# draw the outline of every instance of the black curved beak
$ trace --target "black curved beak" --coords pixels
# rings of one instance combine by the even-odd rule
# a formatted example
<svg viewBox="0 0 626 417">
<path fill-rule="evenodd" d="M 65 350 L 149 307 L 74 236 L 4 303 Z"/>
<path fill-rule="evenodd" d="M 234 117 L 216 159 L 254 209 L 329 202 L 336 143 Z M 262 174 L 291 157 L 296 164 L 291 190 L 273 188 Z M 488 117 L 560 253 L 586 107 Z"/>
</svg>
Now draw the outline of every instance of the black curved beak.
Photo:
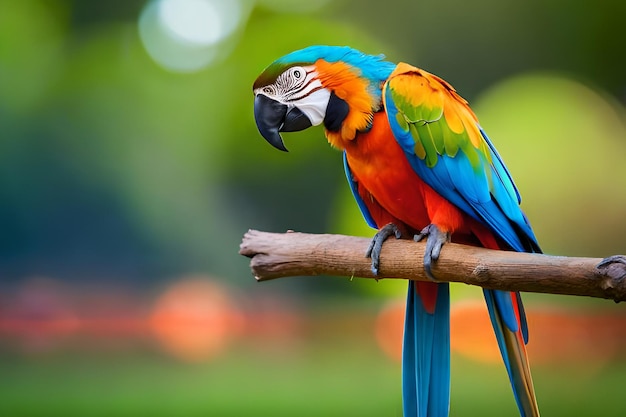
<svg viewBox="0 0 626 417">
<path fill-rule="evenodd" d="M 255 98 L 254 105 L 254 115 L 258 130 L 261 134 L 271 145 L 280 150 L 284 151 L 288 151 L 284 144 L 279 132 L 292 132 L 306 129 L 312 125 L 308 117 L 297 108 L 293 106 L 290 110 L 287 105 L 278 102 L 262 94 L 258 94 Z"/>
</svg>

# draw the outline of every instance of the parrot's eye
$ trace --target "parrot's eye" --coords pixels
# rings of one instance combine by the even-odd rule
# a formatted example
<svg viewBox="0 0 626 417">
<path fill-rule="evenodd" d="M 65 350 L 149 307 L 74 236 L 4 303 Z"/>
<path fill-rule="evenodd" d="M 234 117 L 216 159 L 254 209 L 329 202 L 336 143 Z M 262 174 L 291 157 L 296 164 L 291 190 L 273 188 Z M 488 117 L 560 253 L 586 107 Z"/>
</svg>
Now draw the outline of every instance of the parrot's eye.
<svg viewBox="0 0 626 417">
<path fill-rule="evenodd" d="M 301 67 L 293 67 L 290 69 L 290 73 L 292 80 L 292 82 L 299 83 L 303 81 L 305 77 L 306 73 L 306 71 Z"/>
</svg>

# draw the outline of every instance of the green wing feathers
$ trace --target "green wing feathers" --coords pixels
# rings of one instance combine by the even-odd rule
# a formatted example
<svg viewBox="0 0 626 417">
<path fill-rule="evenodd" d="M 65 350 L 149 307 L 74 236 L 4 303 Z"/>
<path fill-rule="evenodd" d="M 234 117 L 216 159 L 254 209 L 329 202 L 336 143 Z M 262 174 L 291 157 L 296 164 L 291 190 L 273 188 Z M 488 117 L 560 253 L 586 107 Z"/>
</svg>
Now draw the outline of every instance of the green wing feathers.
<svg viewBox="0 0 626 417">
<path fill-rule="evenodd" d="M 414 154 L 426 163 L 427 167 L 433 167 L 437 164 L 439 155 L 454 158 L 460 150 L 469 160 L 473 168 L 477 170 L 481 169 L 481 159 L 489 163 L 491 162 L 489 150 L 480 133 L 476 117 L 466 103 L 447 82 L 423 70 L 401 63 L 392 74 L 384 89 L 397 108 L 396 121 L 401 128 L 410 133 L 414 143 L 412 145 Z"/>
</svg>

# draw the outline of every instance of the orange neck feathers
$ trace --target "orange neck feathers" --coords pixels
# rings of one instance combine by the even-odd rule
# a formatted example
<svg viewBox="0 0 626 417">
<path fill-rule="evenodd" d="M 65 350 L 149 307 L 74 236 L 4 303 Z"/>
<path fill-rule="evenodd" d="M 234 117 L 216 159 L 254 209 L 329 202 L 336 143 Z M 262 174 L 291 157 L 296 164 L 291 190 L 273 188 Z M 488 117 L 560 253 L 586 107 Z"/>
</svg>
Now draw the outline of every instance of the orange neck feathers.
<svg viewBox="0 0 626 417">
<path fill-rule="evenodd" d="M 380 105 L 369 91 L 371 87 L 369 81 L 360 76 L 357 70 L 342 62 L 330 63 L 320 59 L 315 64 L 321 82 L 324 87 L 334 92 L 337 96 L 348 104 L 350 110 L 339 131 L 335 132 L 325 131 L 328 142 L 334 147 L 342 150 L 347 146 L 344 142 L 351 141 L 355 138 L 358 131 L 366 130 L 371 124 L 374 110 Z"/>
</svg>

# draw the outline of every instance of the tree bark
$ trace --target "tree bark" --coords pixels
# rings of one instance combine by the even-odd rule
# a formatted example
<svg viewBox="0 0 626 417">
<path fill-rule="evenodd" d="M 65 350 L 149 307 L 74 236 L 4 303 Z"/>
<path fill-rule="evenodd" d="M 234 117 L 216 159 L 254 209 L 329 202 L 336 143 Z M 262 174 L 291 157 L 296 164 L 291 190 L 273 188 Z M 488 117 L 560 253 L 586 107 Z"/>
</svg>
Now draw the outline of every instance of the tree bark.
<svg viewBox="0 0 626 417">
<path fill-rule="evenodd" d="M 626 256 L 618 255 L 602 259 L 596 258 L 566 257 L 493 250 L 449 243 L 443 247 L 439 260 L 433 265 L 432 272 L 438 281 L 459 282 L 491 289 L 597 297 L 619 301 L 626 300 Z M 394 278 L 428 281 L 422 265 L 425 243 L 406 240 L 388 239 L 383 245 L 379 274 L 375 276 L 371 270 L 371 260 L 364 255 L 371 239 L 340 235 L 294 233 L 274 233 L 250 230 L 243 237 L 239 253 L 250 258 L 251 270 L 259 282 L 282 277 L 326 275 L 369 278 L 373 279 Z"/>
</svg>

